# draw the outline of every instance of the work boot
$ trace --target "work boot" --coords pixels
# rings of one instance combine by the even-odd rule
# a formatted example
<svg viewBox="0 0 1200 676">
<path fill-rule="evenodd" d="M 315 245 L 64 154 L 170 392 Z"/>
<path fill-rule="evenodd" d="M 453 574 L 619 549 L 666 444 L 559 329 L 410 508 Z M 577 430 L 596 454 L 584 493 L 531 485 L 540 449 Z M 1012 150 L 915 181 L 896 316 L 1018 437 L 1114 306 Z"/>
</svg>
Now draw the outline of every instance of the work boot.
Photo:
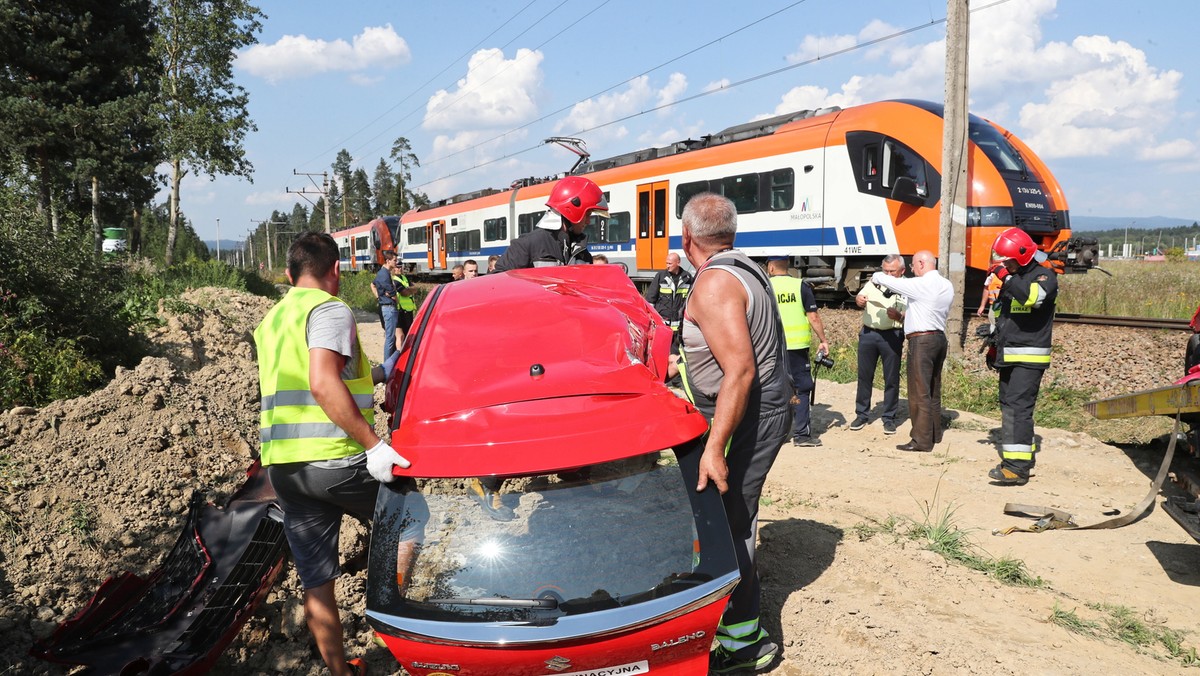
<svg viewBox="0 0 1200 676">
<path fill-rule="evenodd" d="M 857 431 L 863 429 L 869 422 L 867 417 L 863 416 L 858 416 L 853 420 L 849 426 L 849 430 L 853 431 Z"/>
<path fill-rule="evenodd" d="M 516 517 L 512 509 L 505 505 L 497 493 L 484 486 L 479 479 L 475 478 L 471 482 L 471 497 L 480 504 L 484 512 L 492 519 L 498 521 L 511 521 Z"/>
<path fill-rule="evenodd" d="M 1001 465 L 999 465 L 988 471 L 988 477 L 1000 485 L 1025 485 L 1030 477 L 1021 475 Z"/>
<path fill-rule="evenodd" d="M 723 674 L 741 671 L 759 671 L 768 668 L 778 655 L 779 649 L 775 643 L 764 637 L 761 641 L 735 652 L 719 646 L 710 653 L 710 662 L 709 667 L 710 673 Z"/>
</svg>

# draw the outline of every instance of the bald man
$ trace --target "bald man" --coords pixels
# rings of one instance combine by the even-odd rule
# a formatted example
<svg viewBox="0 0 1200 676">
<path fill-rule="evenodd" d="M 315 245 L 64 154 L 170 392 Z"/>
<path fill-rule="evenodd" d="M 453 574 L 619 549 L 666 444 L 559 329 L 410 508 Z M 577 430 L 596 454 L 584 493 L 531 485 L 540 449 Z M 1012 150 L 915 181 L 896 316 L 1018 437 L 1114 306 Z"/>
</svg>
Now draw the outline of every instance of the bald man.
<svg viewBox="0 0 1200 676">
<path fill-rule="evenodd" d="M 936 268 L 936 260 L 930 251 L 922 250 L 913 255 L 912 264 L 913 278 L 893 277 L 882 271 L 875 272 L 871 280 L 874 284 L 900 294 L 907 300 L 907 308 L 903 315 L 893 309 L 888 309 L 888 318 L 902 321 L 908 348 L 907 375 L 909 414 L 911 423 L 910 442 L 896 446 L 899 451 L 931 452 L 935 444 L 941 441 L 942 434 L 941 401 L 941 374 L 947 351 L 946 323 L 953 297 L 953 287 L 950 281 L 942 277 Z"/>
</svg>

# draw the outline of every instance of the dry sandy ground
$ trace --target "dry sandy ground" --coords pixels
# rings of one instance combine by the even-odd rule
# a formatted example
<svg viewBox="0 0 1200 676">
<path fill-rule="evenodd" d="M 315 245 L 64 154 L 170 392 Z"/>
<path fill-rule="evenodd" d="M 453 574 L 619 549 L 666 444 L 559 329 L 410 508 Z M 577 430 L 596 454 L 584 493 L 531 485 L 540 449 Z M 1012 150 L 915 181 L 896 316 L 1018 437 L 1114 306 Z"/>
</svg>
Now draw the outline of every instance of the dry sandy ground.
<svg viewBox="0 0 1200 676">
<path fill-rule="evenodd" d="M 1159 508 L 1133 525 L 1114 530 L 991 535 L 994 529 L 1033 523 L 1001 513 L 1006 501 L 1052 507 L 1072 513 L 1081 525 L 1105 519 L 1104 512 L 1128 510 L 1146 494 L 1163 452 L 1126 452 L 1078 433 L 1039 428 L 1042 448 L 1033 480 L 1024 487 L 991 486 L 985 472 L 996 464 L 997 421 L 966 413 L 948 412 L 953 423 L 932 453 L 901 452 L 894 447 L 908 439 L 906 418 L 895 436 L 886 436 L 878 419 L 856 433 L 846 427 L 854 412 L 855 387 L 821 380 L 813 420 L 824 444 L 818 448 L 784 447 L 768 479 L 760 519 L 764 622 L 783 647 L 783 656 L 770 673 L 782 675 L 861 674 L 1167 674 L 1198 671 L 1169 656 L 1161 645 L 1138 648 L 1114 639 L 1083 637 L 1048 621 L 1055 609 L 1101 623 L 1110 615 L 1096 608 L 1101 604 L 1128 607 L 1146 626 L 1185 631 L 1184 647 L 1200 646 L 1200 546 Z M 915 523 L 936 522 L 947 516 L 983 557 L 1016 558 L 1045 583 L 1041 588 L 1010 587 L 932 552 L 902 535 Z M 373 356 L 383 351 L 378 322 L 359 324 L 366 350 Z M 897 535 L 867 532 L 897 518 Z"/>
<path fill-rule="evenodd" d="M 853 386 L 820 381 L 815 421 L 825 445 L 818 448 L 784 448 L 767 484 L 761 517 L 764 623 L 785 648 L 773 674 L 1139 674 L 1198 673 L 1157 645 L 1144 647 L 1072 633 L 1048 620 L 1056 608 L 1096 623 L 1107 617 L 1100 604 L 1122 606 L 1147 627 L 1182 631 L 1185 650 L 1200 645 L 1200 547 L 1160 509 L 1122 530 L 991 535 L 992 529 L 1027 523 L 1000 513 L 1005 501 L 1045 505 L 1072 512 L 1082 524 L 1101 519 L 1104 511 L 1127 510 L 1144 496 L 1162 451 L 1124 451 L 1083 434 L 1045 429 L 1037 474 L 1025 488 L 991 487 L 984 474 L 995 462 L 993 420 L 952 412 L 953 424 L 934 453 L 914 454 L 894 450 L 906 437 L 906 422 L 895 437 L 884 436 L 878 420 L 857 433 L 845 428 L 853 409 Z M 28 657 L 29 646 L 81 607 L 106 577 L 126 569 L 143 575 L 153 570 L 175 540 L 192 490 L 203 490 L 218 504 L 240 484 L 257 436 L 258 401 L 250 331 L 271 303 L 225 290 L 201 290 L 184 298 L 196 307 L 184 314 L 164 313 L 164 326 L 151 336 L 158 355 L 122 372 L 103 390 L 35 410 L 0 412 L 0 675 L 68 673 Z M 1118 392 L 1167 381 L 1179 366 L 1183 339 L 1113 329 L 1056 332 L 1059 352 L 1050 376 L 1088 374 Z M 327 673 L 312 649 L 301 611 L 299 582 L 290 568 L 217 664 L 212 673 L 311 676 Z M 1041 588 L 1012 587 L 945 559 L 903 535 L 928 517 L 935 522 L 948 515 L 982 556 L 1012 557 L 1046 582 Z M 365 656 L 375 675 L 400 671 L 390 653 L 374 645 L 364 613 L 365 572 L 359 570 L 337 580 L 349 653 Z M 380 357 L 383 340 L 377 319 L 364 316 L 360 329 L 369 356 Z M 363 552 L 362 528 L 348 520 L 343 528 L 343 556 Z M 855 319 L 828 314 L 827 326 L 835 341 L 851 335 Z"/>
</svg>

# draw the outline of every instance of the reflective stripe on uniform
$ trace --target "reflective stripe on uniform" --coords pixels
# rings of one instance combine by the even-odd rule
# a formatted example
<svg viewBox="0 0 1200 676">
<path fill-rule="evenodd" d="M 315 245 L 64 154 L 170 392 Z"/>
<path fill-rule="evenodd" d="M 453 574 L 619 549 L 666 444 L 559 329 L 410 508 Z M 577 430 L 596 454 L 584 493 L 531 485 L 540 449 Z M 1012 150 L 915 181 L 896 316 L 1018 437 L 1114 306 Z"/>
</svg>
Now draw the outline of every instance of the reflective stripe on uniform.
<svg viewBox="0 0 1200 676">
<path fill-rule="evenodd" d="M 278 406 L 319 406 L 315 398 L 309 390 L 290 390 L 277 392 L 273 395 L 262 397 L 261 407 L 263 411 L 271 410 Z M 373 394 L 354 394 L 353 398 L 357 408 L 371 408 L 374 404 Z"/>
<path fill-rule="evenodd" d="M 1005 346 L 1002 351 L 1003 363 L 1010 364 L 1024 363 L 1035 364 L 1049 364 L 1051 361 L 1051 348 L 1035 347 L 1011 347 Z"/>
<path fill-rule="evenodd" d="M 1000 449 L 1002 458 L 1010 460 L 1032 460 L 1036 451 L 1036 445 L 1024 444 L 1001 444 Z"/>
<path fill-rule="evenodd" d="M 766 632 L 759 627 L 759 620 L 756 618 L 752 620 L 731 625 L 718 624 L 716 637 L 720 645 L 728 651 L 735 651 L 755 644 L 767 636 Z"/>
</svg>

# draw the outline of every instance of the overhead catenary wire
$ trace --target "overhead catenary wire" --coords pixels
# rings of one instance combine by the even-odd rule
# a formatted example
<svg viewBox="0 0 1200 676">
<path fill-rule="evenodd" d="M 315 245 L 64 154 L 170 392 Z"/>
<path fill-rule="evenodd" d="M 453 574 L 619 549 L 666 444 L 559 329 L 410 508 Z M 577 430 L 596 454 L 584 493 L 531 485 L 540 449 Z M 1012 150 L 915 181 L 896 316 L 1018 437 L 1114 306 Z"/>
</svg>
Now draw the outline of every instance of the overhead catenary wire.
<svg viewBox="0 0 1200 676">
<path fill-rule="evenodd" d="M 606 122 L 564 134 L 568 136 L 577 136 L 655 112 L 764 79 L 824 60 L 877 45 L 884 42 L 945 23 L 947 18 L 943 17 L 837 50 L 721 86 L 613 119 Z M 541 148 L 545 144 L 540 143 L 521 149 L 414 185 L 414 189 L 420 188 L 494 164 Z M 528 123 L 488 140 L 461 150 L 455 154 L 474 149 L 532 124 Z M 969 9 L 971 13 L 982 11 L 1007 3 L 1012 0 L 995 0 L 989 4 Z M 607 89 L 602 94 L 624 83 L 619 83 Z"/>
</svg>

